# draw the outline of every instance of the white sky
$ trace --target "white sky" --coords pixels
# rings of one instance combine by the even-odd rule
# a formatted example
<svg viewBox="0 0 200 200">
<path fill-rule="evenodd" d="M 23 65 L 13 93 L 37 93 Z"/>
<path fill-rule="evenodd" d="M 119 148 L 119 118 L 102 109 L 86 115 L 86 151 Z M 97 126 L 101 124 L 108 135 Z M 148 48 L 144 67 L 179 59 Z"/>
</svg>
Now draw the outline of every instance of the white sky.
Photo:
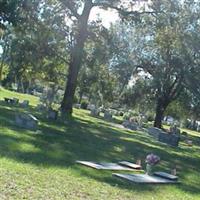
<svg viewBox="0 0 200 200">
<path fill-rule="evenodd" d="M 110 9 L 106 10 L 98 8 L 99 7 L 96 7 L 92 8 L 89 19 L 92 20 L 96 20 L 98 17 L 99 14 L 99 18 L 103 20 L 102 21 L 103 25 L 107 28 L 109 28 L 110 24 L 110 23 L 114 23 L 119 17 L 118 12 L 112 9 Z M 145 2 L 141 0 L 141 1 L 139 0 L 138 3 L 135 4 L 132 8 L 132 10 L 137 10 L 142 7 L 148 4 L 152 0 L 147 0 L 147 2 Z M 124 0 L 124 4 L 126 4 L 126 2 L 130 2 L 131 1 Z"/>
<path fill-rule="evenodd" d="M 99 14 L 99 18 L 103 20 L 102 21 L 103 25 L 107 28 L 109 28 L 110 24 L 110 23 L 114 23 L 118 18 L 118 13 L 115 11 L 110 9 L 106 10 L 100 9 L 96 7 L 92 9 L 90 15 L 89 19 L 92 20 L 96 20 L 98 17 Z"/>
</svg>

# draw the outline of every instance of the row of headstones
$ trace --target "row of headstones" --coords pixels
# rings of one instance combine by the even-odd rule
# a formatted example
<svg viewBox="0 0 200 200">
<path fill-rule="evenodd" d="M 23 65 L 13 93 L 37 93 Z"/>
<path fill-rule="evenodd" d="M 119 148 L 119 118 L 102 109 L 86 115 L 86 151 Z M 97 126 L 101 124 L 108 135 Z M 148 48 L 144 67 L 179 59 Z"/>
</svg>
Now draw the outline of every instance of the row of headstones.
<svg viewBox="0 0 200 200">
<path fill-rule="evenodd" d="M 161 129 L 154 127 L 150 127 L 152 128 L 148 128 L 147 131 L 149 134 L 150 135 L 154 137 L 155 139 L 159 141 L 167 144 L 171 146 L 177 147 L 179 145 L 180 137 L 180 133 L 179 131 L 175 132 L 170 132 L 168 133 L 164 131 Z"/>
<path fill-rule="evenodd" d="M 104 114 L 104 119 L 109 120 L 107 121 L 111 121 L 113 116 L 111 111 L 109 110 L 102 110 L 102 108 L 96 108 L 95 105 L 91 104 L 88 104 L 87 109 L 88 110 L 90 110 L 90 115 L 94 117 L 99 117 L 101 112 L 105 113 Z M 74 104 L 74 108 L 80 109 L 81 108 L 81 104 Z"/>
<path fill-rule="evenodd" d="M 25 108 L 29 106 L 29 101 L 28 100 L 24 100 L 24 101 L 20 103 L 18 98 L 4 98 L 4 101 L 9 104 L 16 105 L 20 105 Z"/>
<path fill-rule="evenodd" d="M 36 117 L 31 114 L 27 113 L 16 113 L 15 116 L 15 122 L 16 126 L 30 130 L 36 131 L 38 129 L 38 125 L 39 121 Z M 57 120 L 58 116 L 58 111 L 53 110 L 49 110 L 47 113 L 47 118 L 51 120 Z"/>
<path fill-rule="evenodd" d="M 135 117 L 130 117 L 127 121 L 127 118 L 122 124 L 124 127 L 132 130 L 143 130 L 143 122 L 144 122 L 146 121 L 142 120 L 142 118 L 137 117 L 139 116 L 133 116 Z"/>
<path fill-rule="evenodd" d="M 105 110 L 104 113 L 104 119 L 110 121 L 111 121 L 113 117 L 111 112 L 109 110 Z M 100 116 L 101 110 L 99 109 L 93 108 L 95 109 L 91 109 L 90 112 L 91 116 L 96 117 Z"/>
<path fill-rule="evenodd" d="M 99 111 L 100 112 L 104 112 L 102 113 L 110 111 L 109 112 L 113 117 L 113 115 L 118 116 L 123 116 L 124 113 L 121 111 L 116 110 L 112 109 L 106 109 L 102 107 L 98 108 L 95 108 L 97 107 L 93 104 L 88 104 L 87 109 L 88 110 L 92 111 L 93 109 L 94 111 L 94 116 L 98 116 Z M 73 104 L 74 108 L 81 109 L 81 104 L 74 104 L 74 106 Z M 92 112 L 91 114 L 93 115 Z M 110 119 L 110 116 L 109 117 Z"/>
<path fill-rule="evenodd" d="M 46 114 L 47 119 L 53 120 L 57 120 L 58 119 L 59 111 L 55 110 L 51 108 L 48 109 L 45 105 L 41 104 L 38 104 L 36 108 L 39 112 L 43 113 L 47 113 Z"/>
</svg>

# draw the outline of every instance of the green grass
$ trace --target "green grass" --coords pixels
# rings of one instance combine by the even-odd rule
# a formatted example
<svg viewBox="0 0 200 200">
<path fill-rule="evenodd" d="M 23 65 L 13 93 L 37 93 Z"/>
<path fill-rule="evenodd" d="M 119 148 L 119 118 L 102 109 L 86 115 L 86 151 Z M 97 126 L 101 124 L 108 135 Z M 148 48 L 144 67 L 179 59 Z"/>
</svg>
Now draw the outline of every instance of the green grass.
<svg viewBox="0 0 200 200">
<path fill-rule="evenodd" d="M 34 107 L 37 103 L 38 99 L 32 96 L 15 93 L 5 90 L 0 90 L 0 99 L 3 100 L 3 97 L 17 97 L 22 100 L 27 99 L 31 101 L 31 106 L 28 110 L 24 110 L 18 106 L 10 106 L 1 101 L 0 106 L 0 200 L 15 199 L 56 199 L 60 200 L 65 199 L 97 199 L 122 200 L 126 199 L 135 200 L 196 200 L 200 200 L 200 140 L 198 132 L 191 136 L 195 144 L 193 147 L 188 147 L 181 143 L 179 148 L 173 148 L 155 141 L 145 133 L 141 132 L 127 131 L 113 126 L 112 124 L 101 119 L 91 117 L 87 111 L 81 110 L 75 110 L 73 117 L 65 122 L 51 122 L 46 120 L 45 116 L 37 112 Z M 75 164 L 75 160 L 86 160 L 116 162 L 122 160 L 135 161 L 138 157 L 144 161 L 146 155 L 151 152 L 158 154 L 161 158 L 161 163 L 155 168 L 158 170 L 169 171 L 174 164 L 178 164 L 178 174 L 182 183 L 179 185 L 143 185 L 130 184 L 112 177 L 112 172 L 103 172 L 88 168 Z M 14 112 L 28 112 L 32 112 L 40 120 L 39 132 L 34 132 L 18 128 L 14 124 Z"/>
</svg>

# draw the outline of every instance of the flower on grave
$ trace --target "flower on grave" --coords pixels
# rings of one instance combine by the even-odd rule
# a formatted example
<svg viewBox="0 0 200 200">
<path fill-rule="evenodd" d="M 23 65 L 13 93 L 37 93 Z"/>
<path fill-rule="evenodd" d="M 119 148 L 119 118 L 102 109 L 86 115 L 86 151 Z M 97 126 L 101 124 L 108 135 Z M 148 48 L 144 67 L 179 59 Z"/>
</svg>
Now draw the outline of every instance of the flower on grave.
<svg viewBox="0 0 200 200">
<path fill-rule="evenodd" d="M 151 166 L 158 164 L 160 161 L 160 157 L 156 155 L 151 153 L 152 154 L 147 155 L 145 162 L 150 165 L 153 165 Z"/>
</svg>

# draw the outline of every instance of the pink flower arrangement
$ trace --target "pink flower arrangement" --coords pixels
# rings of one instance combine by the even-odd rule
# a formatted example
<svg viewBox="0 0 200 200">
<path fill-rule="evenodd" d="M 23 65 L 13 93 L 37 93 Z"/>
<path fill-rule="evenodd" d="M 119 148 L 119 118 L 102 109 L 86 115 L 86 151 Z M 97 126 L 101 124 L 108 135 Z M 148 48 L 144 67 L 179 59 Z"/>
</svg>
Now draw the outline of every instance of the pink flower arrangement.
<svg viewBox="0 0 200 200">
<path fill-rule="evenodd" d="M 160 157 L 151 153 L 152 154 L 147 155 L 145 162 L 150 165 L 155 165 L 159 163 L 160 161 Z"/>
</svg>

